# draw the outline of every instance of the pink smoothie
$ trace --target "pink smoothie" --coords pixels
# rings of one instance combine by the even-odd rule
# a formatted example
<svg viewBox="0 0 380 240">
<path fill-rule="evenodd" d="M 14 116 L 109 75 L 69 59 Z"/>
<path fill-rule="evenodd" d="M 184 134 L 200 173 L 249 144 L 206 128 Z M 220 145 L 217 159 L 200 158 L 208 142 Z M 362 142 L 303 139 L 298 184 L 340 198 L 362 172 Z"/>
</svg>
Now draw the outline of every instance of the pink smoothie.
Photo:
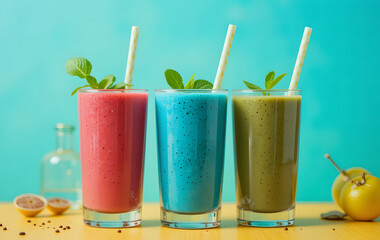
<svg viewBox="0 0 380 240">
<path fill-rule="evenodd" d="M 82 172 L 83 203 L 84 207 L 91 210 L 108 213 L 116 213 L 127 212 L 141 207 L 142 201 L 142 195 L 144 160 L 146 118 L 146 114 L 148 91 L 128 90 L 89 90 L 78 92 L 81 164 Z"/>
</svg>

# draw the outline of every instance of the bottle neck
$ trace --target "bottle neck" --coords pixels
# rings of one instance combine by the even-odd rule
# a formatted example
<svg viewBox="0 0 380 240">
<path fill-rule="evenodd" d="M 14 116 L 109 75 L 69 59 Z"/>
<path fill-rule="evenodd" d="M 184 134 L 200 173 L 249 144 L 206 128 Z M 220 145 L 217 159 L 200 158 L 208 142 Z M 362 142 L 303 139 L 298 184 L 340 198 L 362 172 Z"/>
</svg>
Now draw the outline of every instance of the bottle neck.
<svg viewBox="0 0 380 240">
<path fill-rule="evenodd" d="M 57 151 L 72 150 L 73 150 L 73 136 L 72 132 L 58 131 L 57 132 Z"/>
</svg>

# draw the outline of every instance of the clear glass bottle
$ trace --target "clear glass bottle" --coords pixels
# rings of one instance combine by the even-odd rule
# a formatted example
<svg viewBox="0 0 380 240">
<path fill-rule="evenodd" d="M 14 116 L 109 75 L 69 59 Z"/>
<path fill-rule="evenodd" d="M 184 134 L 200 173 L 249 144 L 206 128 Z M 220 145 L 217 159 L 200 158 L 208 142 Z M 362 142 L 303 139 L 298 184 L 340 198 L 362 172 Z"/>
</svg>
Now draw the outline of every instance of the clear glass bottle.
<svg viewBox="0 0 380 240">
<path fill-rule="evenodd" d="M 80 155 L 73 150 L 73 135 L 74 127 L 71 125 L 59 123 L 56 126 L 57 142 L 57 146 L 56 150 L 44 156 L 41 167 L 41 193 L 45 198 L 58 197 L 69 199 L 73 202 L 71 209 L 79 209 L 82 205 L 81 173 L 80 166 Z"/>
</svg>

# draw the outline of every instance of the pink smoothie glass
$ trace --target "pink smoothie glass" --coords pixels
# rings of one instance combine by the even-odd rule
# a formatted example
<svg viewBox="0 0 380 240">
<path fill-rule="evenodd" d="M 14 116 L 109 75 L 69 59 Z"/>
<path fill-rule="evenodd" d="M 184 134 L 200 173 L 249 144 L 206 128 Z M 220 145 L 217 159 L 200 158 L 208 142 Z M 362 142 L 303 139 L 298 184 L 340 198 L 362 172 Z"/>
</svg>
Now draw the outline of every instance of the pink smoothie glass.
<svg viewBox="0 0 380 240">
<path fill-rule="evenodd" d="M 111 228 L 130 227 L 141 225 L 141 215 L 143 180 L 146 124 L 148 90 L 122 89 L 111 90 L 87 89 L 78 91 L 80 142 L 80 151 L 82 178 L 84 221 L 89 226 Z"/>
</svg>

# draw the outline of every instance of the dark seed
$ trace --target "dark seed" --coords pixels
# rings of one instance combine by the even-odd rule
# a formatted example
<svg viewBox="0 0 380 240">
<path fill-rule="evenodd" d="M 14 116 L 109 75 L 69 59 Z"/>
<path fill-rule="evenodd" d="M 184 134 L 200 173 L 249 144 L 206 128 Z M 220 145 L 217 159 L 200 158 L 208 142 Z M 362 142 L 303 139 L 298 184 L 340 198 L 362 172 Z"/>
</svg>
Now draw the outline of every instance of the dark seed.
<svg viewBox="0 0 380 240">
<path fill-rule="evenodd" d="M 70 229 L 70 226 L 66 226 L 66 229 Z"/>
<path fill-rule="evenodd" d="M 287 231 L 288 229 L 286 226 L 284 230 Z"/>
<path fill-rule="evenodd" d="M 335 231 L 335 228 L 332 229 Z"/>
<path fill-rule="evenodd" d="M 63 230 L 66 230 L 66 228 L 63 228 Z"/>
<path fill-rule="evenodd" d="M 26 235 L 26 233 L 24 232 L 20 232 L 19 235 Z"/>
<path fill-rule="evenodd" d="M 119 233 L 121 233 L 121 230 L 116 231 Z"/>
<path fill-rule="evenodd" d="M 27 220 L 28 223 L 31 223 L 31 220 Z"/>
<path fill-rule="evenodd" d="M 59 228 L 63 228 L 62 224 L 61 226 L 60 224 Z"/>
<path fill-rule="evenodd" d="M 4 225 L 0 224 L 0 228 L 1 227 Z"/>
<path fill-rule="evenodd" d="M 45 225 L 44 221 L 42 224 L 43 225 Z"/>
<path fill-rule="evenodd" d="M 57 233 L 60 233 L 60 231 L 58 230 L 54 231 Z"/>
<path fill-rule="evenodd" d="M 3 230 L 7 230 L 6 226 L 5 228 L 4 226 Z"/>
<path fill-rule="evenodd" d="M 36 226 L 36 224 L 33 224 L 33 226 Z"/>
<path fill-rule="evenodd" d="M 49 220 L 46 222 L 50 223 L 52 221 Z"/>
</svg>

